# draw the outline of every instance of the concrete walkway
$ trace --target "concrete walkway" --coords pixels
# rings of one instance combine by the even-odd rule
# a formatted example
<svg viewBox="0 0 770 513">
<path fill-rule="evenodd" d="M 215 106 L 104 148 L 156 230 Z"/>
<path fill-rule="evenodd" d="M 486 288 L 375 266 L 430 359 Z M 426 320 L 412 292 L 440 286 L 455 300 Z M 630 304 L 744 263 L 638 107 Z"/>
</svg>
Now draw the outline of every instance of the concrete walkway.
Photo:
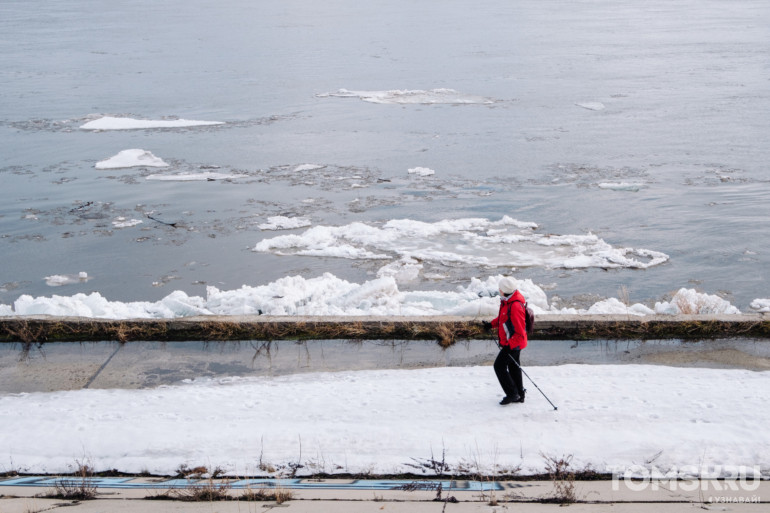
<svg viewBox="0 0 770 513">
<path fill-rule="evenodd" d="M 148 342 L 123 344 L 107 342 L 78 344 L 68 343 L 51 343 L 27 351 L 19 344 L 0 344 L 0 393 L 48 392 L 62 390 L 119 388 L 124 389 L 152 388 L 197 378 L 274 376 L 308 372 L 328 372 L 398 368 L 405 369 L 430 367 L 491 365 L 499 351 L 493 341 L 479 341 L 454 345 L 444 350 L 432 341 L 372 341 L 320 340 L 307 342 L 285 341 L 263 342 L 182 342 L 170 343 Z M 739 339 L 699 341 L 532 341 L 526 350 L 524 365 L 529 367 L 571 364 L 645 364 L 725 368 L 741 368 L 758 371 L 770 370 L 770 344 L 765 340 Z"/>
<path fill-rule="evenodd" d="M 19 482 L 9 478 L 0 481 L 0 513 L 30 513 L 66 509 L 68 513 L 113 512 L 246 512 L 261 512 L 277 508 L 288 513 L 322 512 L 357 513 L 377 512 L 456 513 L 485 512 L 561 512 L 562 504 L 540 502 L 554 495 L 554 485 L 549 481 L 510 481 L 484 484 L 483 488 L 461 481 L 454 482 L 459 489 L 443 490 L 438 501 L 436 489 L 422 490 L 386 489 L 385 481 L 369 481 L 377 484 L 365 489 L 356 489 L 352 480 L 295 480 L 299 485 L 284 489 L 292 495 L 286 502 L 244 500 L 187 502 L 157 499 L 169 494 L 169 481 L 149 478 L 131 478 L 131 487 L 115 488 L 100 485 L 96 490 L 96 500 L 80 501 L 45 498 L 54 489 L 49 486 L 9 486 L 3 483 Z M 658 513 L 706 510 L 718 511 L 765 512 L 770 509 L 770 481 L 692 481 L 628 482 L 620 481 L 586 481 L 573 483 L 577 502 L 569 504 L 570 512 L 590 511 Z M 235 498 L 248 490 L 232 488 L 227 492 Z M 50 482 L 53 478 L 39 478 L 39 483 Z M 174 487 L 175 491 L 182 495 L 183 487 Z"/>
</svg>

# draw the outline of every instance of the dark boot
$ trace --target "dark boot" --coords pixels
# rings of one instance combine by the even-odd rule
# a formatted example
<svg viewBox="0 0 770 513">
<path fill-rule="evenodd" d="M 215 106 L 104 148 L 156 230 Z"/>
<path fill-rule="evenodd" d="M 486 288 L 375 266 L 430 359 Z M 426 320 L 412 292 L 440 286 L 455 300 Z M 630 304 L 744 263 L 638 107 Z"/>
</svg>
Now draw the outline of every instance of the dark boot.
<svg viewBox="0 0 770 513">
<path fill-rule="evenodd" d="M 523 402 L 523 397 L 519 395 L 515 395 L 517 396 L 506 396 L 501 400 L 499 404 L 502 405 L 507 405 L 507 404 Z"/>
</svg>

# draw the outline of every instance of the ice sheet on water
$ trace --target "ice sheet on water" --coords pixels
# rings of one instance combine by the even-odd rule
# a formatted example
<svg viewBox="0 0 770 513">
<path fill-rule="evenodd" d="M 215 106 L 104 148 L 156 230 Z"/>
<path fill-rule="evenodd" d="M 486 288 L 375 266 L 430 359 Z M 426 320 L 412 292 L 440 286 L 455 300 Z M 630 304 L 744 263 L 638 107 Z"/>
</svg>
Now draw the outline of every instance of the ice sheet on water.
<svg viewBox="0 0 770 513">
<path fill-rule="evenodd" d="M 138 219 L 128 219 L 122 216 L 118 216 L 115 220 L 112 221 L 112 225 L 116 228 L 127 228 L 131 227 L 136 226 L 143 223 L 143 221 Z"/>
<path fill-rule="evenodd" d="M 145 120 L 126 117 L 105 116 L 98 119 L 90 121 L 79 127 L 84 130 L 129 130 L 144 129 L 167 128 L 183 128 L 201 126 L 208 126 L 223 125 L 223 122 L 215 121 L 206 121 L 179 119 Z"/>
<path fill-rule="evenodd" d="M 169 165 L 149 151 L 141 149 L 127 149 L 120 152 L 116 155 L 107 159 L 100 161 L 95 164 L 95 169 L 116 169 L 136 167 L 168 167 Z"/>
<path fill-rule="evenodd" d="M 315 164 L 302 164 L 295 167 L 294 171 L 296 172 L 311 171 L 323 169 L 323 168 L 327 166 Z"/>
<path fill-rule="evenodd" d="M 327 97 L 358 98 L 366 102 L 382 104 L 478 104 L 489 105 L 499 101 L 488 97 L 465 94 L 452 89 L 439 88 L 427 90 L 393 90 L 371 91 L 357 91 L 345 89 L 340 89 L 335 92 L 318 94 L 317 96 L 323 98 Z"/>
<path fill-rule="evenodd" d="M 92 278 L 85 272 L 80 272 L 77 274 L 57 275 L 53 275 L 45 277 L 45 281 L 48 286 L 57 287 L 77 283 L 81 283 L 89 281 Z"/>
<path fill-rule="evenodd" d="M 420 176 L 430 176 L 435 174 L 435 171 L 432 169 L 424 167 L 416 167 L 414 168 L 409 168 L 408 171 L 409 174 L 414 174 Z"/>
<path fill-rule="evenodd" d="M 637 192 L 646 185 L 642 183 L 635 183 L 623 182 L 615 183 L 607 182 L 603 182 L 598 184 L 598 188 L 602 189 L 620 191 L 624 191 Z"/>
<path fill-rule="evenodd" d="M 492 268 L 531 267 L 560 268 L 648 268 L 668 260 L 668 255 L 654 250 L 614 247 L 593 234 L 577 235 L 556 235 L 536 233 L 537 224 L 521 222 L 506 216 L 499 221 L 477 218 L 447 220 L 431 223 L 406 219 L 392 220 L 380 226 L 358 222 L 342 226 L 315 226 L 300 234 L 285 235 L 263 240 L 254 246 L 254 251 L 285 255 L 319 256 L 358 259 L 395 259 L 407 257 L 436 265 L 457 266 L 478 266 Z"/>
</svg>

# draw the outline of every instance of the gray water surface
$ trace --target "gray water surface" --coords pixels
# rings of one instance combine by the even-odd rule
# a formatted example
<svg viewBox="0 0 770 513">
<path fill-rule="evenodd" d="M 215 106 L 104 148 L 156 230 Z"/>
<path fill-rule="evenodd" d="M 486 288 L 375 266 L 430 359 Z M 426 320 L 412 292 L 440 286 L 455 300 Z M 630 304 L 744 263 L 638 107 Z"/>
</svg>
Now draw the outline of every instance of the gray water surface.
<svg viewBox="0 0 770 513">
<path fill-rule="evenodd" d="M 225 289 L 264 284 L 287 275 L 317 276 L 326 271 L 358 283 L 371 278 L 376 266 L 339 259 L 258 254 L 250 250 L 261 238 L 274 236 L 255 227 L 269 215 L 308 216 L 317 224 L 377 223 L 400 218 L 434 221 L 464 217 L 511 217 L 537 223 L 545 234 L 595 234 L 614 246 L 645 248 L 669 254 L 668 263 L 645 270 L 519 268 L 517 272 L 569 301 L 617 296 L 619 287 L 628 287 L 631 301 L 656 301 L 682 286 L 721 295 L 746 312 L 752 299 L 768 297 L 770 182 L 768 174 L 770 113 L 770 4 L 762 0 L 652 1 L 423 1 L 184 1 L 0 0 L 0 303 L 11 304 L 20 294 L 45 295 L 98 291 L 113 301 L 157 300 L 176 289 L 203 296 L 207 283 Z M 247 174 L 248 180 L 181 183 L 145 180 L 153 169 L 95 170 L 93 164 L 130 148 L 143 148 L 171 163 L 173 172 L 216 171 Z M 385 105 L 325 95 L 343 89 L 366 91 L 449 89 L 493 100 L 492 104 Z M 175 117 L 226 122 L 224 126 L 182 129 L 87 132 L 78 127 L 101 115 L 156 119 Z M 503 270 L 448 269 L 446 281 L 419 281 L 410 288 L 447 289 Z M 305 162 L 323 165 L 341 180 L 313 183 L 290 172 Z M 59 288 L 48 287 L 45 276 L 88 272 L 91 280 Z M 636 192 L 601 189 L 603 182 L 632 182 L 644 185 Z M 144 220 L 137 228 L 116 229 L 111 221 L 120 216 Z M 437 175 L 423 179 L 408 176 L 407 169 L 418 166 L 433 168 Z M 359 176 L 364 188 L 352 188 L 351 175 Z"/>
</svg>

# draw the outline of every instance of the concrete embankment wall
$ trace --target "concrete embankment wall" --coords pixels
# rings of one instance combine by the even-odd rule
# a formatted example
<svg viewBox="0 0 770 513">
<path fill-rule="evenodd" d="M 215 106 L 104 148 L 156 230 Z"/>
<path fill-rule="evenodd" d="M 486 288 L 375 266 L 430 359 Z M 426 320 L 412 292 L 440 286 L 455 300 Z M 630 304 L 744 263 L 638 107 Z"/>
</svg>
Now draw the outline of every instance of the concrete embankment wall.
<svg viewBox="0 0 770 513">
<path fill-rule="evenodd" d="M 459 340 L 488 339 L 494 336 L 483 329 L 479 318 L 466 317 L 312 317 L 236 316 L 208 316 L 167 319 L 140 319 L 112 320 L 72 317 L 29 316 L 25 317 L 0 317 L 0 342 L 28 343 L 102 341 L 185 341 L 355 339 L 368 340 L 435 340 L 445 347 Z M 538 340 L 671 339 L 770 338 L 770 314 L 744 314 L 740 315 L 669 315 L 640 317 L 627 315 L 538 315 L 531 339 Z"/>
</svg>

